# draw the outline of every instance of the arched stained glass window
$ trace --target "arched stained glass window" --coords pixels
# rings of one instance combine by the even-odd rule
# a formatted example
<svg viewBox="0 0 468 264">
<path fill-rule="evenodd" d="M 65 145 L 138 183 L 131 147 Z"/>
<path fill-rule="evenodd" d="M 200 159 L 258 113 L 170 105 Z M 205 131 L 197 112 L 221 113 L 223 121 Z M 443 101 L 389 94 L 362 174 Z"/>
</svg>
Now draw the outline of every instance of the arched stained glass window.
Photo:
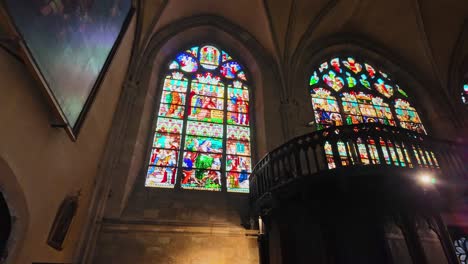
<svg viewBox="0 0 468 264">
<path fill-rule="evenodd" d="M 148 168 L 145 186 L 152 187 L 174 188 L 180 184 L 181 188 L 219 191 L 226 187 L 226 191 L 239 192 L 249 192 L 248 179 L 251 172 L 251 151 L 249 105 L 250 99 L 247 78 L 243 67 L 226 52 L 210 45 L 192 47 L 176 55 L 174 60 L 169 63 L 167 72 L 162 85 L 162 91 Z"/>
<path fill-rule="evenodd" d="M 336 57 L 322 63 L 313 72 L 309 81 L 316 125 L 318 129 L 346 124 L 373 123 L 379 123 L 391 126 L 398 126 L 422 133 L 426 133 L 425 129 L 415 108 L 409 103 L 407 93 L 393 80 L 386 73 L 367 63 L 359 61 L 352 57 L 342 58 Z M 394 147 L 390 148 L 390 154 L 394 153 Z M 362 158 L 366 162 L 370 162 L 368 158 Z"/>
</svg>

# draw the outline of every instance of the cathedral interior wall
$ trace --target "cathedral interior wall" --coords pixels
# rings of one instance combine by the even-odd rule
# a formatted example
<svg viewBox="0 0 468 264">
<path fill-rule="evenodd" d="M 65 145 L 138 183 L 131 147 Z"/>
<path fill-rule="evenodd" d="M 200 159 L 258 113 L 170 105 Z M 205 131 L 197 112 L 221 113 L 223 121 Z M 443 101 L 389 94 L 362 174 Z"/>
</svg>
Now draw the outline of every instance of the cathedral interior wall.
<svg viewBox="0 0 468 264">
<path fill-rule="evenodd" d="M 0 156 L 11 168 L 24 194 L 30 217 L 23 246 L 10 254 L 17 255 L 16 260 L 7 259 L 12 263 L 51 262 L 70 263 L 87 216 L 89 201 L 99 167 L 99 162 L 103 152 L 117 102 L 125 76 L 130 56 L 135 23 L 133 21 L 118 49 L 85 120 L 77 140 L 73 142 L 64 129 L 51 128 L 52 114 L 37 82 L 32 79 L 32 75 L 23 63 L 3 49 L 0 49 L 0 74 L 3 87 L 0 91 L 0 104 L 3 108 L 0 112 L 0 121 L 2 125 L 0 132 Z M 58 209 L 63 199 L 68 195 L 74 195 L 80 192 L 79 206 L 62 251 L 57 251 L 46 244 L 48 235 Z"/>
</svg>

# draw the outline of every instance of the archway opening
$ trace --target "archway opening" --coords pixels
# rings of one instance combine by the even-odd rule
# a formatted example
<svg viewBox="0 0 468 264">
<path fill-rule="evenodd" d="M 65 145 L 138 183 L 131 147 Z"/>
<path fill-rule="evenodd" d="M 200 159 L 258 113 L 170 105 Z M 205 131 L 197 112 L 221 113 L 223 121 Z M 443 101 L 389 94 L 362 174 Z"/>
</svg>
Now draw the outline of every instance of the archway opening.
<svg viewBox="0 0 468 264">
<path fill-rule="evenodd" d="M 2 193 L 0 191 L 0 260 L 6 257 L 8 240 L 10 236 L 12 223 L 11 222 L 11 217 L 9 209 L 7 204 L 4 198 Z"/>
</svg>

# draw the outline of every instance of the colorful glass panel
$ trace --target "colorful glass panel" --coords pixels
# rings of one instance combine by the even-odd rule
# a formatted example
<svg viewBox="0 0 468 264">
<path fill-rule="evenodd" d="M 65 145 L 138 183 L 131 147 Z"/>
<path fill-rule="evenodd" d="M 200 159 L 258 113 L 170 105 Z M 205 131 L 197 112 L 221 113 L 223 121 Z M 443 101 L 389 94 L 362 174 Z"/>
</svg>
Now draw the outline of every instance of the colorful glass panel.
<svg viewBox="0 0 468 264">
<path fill-rule="evenodd" d="M 155 133 L 153 141 L 153 148 L 158 148 L 175 149 L 179 149 L 180 145 L 180 142 L 181 138 L 179 134 L 161 133 Z"/>
<path fill-rule="evenodd" d="M 220 171 L 208 170 L 194 169 L 184 168 L 182 174 L 181 187 L 185 189 L 195 189 L 204 190 L 221 191 L 221 175 Z"/>
<path fill-rule="evenodd" d="M 461 98 L 462 98 L 462 102 L 465 104 L 468 104 L 468 84 L 464 84 L 463 86 L 463 90 Z"/>
<path fill-rule="evenodd" d="M 223 177 L 227 180 L 227 191 L 240 192 L 248 192 L 248 180 L 251 170 L 251 154 L 249 116 L 249 91 L 242 81 L 247 81 L 241 65 L 225 52 L 211 46 L 194 46 L 178 54 L 174 60 L 167 64 L 168 75 L 164 79 L 157 116 L 156 127 L 149 156 L 145 186 L 171 188 L 180 183 L 181 188 L 220 191 Z"/>
<path fill-rule="evenodd" d="M 346 80 L 349 88 L 352 88 L 356 86 L 357 84 L 357 82 L 355 78 L 351 76 L 352 75 L 348 72 L 346 72 Z"/>
<path fill-rule="evenodd" d="M 438 161 L 435 156 L 434 152 L 430 151 L 430 156 L 431 154 L 432 160 L 433 160 L 436 167 L 439 167 L 439 165 Z"/>
<path fill-rule="evenodd" d="M 239 112 L 243 112 L 247 113 L 248 111 L 248 105 L 249 95 L 248 90 L 244 89 L 238 89 L 228 88 L 228 94 L 227 109 L 228 111 Z"/>
<path fill-rule="evenodd" d="M 246 172 L 228 172 L 227 175 L 227 187 L 228 191 L 234 192 L 238 192 L 247 193 L 249 190 L 249 180 L 250 174 Z"/>
<path fill-rule="evenodd" d="M 244 72 L 242 71 L 240 71 L 237 76 L 238 78 L 244 81 L 247 81 L 247 78 Z"/>
<path fill-rule="evenodd" d="M 182 79 L 183 75 L 182 73 L 175 72 L 174 71 L 173 76 L 167 76 L 165 79 L 163 86 L 163 90 L 168 91 L 172 91 L 184 93 L 187 91 L 187 85 L 188 83 L 186 79 Z"/>
<path fill-rule="evenodd" d="M 177 162 L 178 152 L 177 150 L 163 149 L 156 148 L 152 150 L 149 163 L 150 165 L 165 166 L 173 167 L 177 165 L 176 162 Z"/>
<path fill-rule="evenodd" d="M 367 147 L 368 147 L 371 160 L 372 164 L 380 164 L 380 160 L 378 156 L 378 153 L 377 148 L 373 139 L 368 139 L 368 142 Z"/>
<path fill-rule="evenodd" d="M 386 164 L 391 165 L 392 163 L 392 161 L 390 159 L 389 152 L 388 154 L 387 147 L 384 140 L 381 138 L 380 137 L 379 141 L 383 154 Z"/>
<path fill-rule="evenodd" d="M 158 115 L 162 117 L 181 118 L 179 119 L 183 118 L 184 112 L 184 107 L 180 105 L 175 105 L 161 104 L 160 106 Z"/>
<path fill-rule="evenodd" d="M 320 78 L 318 76 L 316 71 L 314 71 L 310 78 L 309 85 L 312 85 L 310 86 L 317 84 L 319 82 Z"/>
<path fill-rule="evenodd" d="M 350 70 L 356 74 L 358 74 L 362 69 L 362 65 L 360 63 L 356 62 L 354 58 L 350 57 L 348 57 L 346 61 L 343 61 L 343 65 Z"/>
<path fill-rule="evenodd" d="M 228 124 L 232 124 L 239 125 L 248 126 L 250 122 L 248 113 L 237 112 L 228 112 L 227 115 L 227 122 Z"/>
<path fill-rule="evenodd" d="M 396 84 L 397 91 L 402 95 L 405 97 L 408 97 L 407 93 L 397 85 Z"/>
<path fill-rule="evenodd" d="M 368 80 L 366 75 L 365 74 L 361 74 L 360 77 L 360 79 L 359 80 L 362 85 L 366 88 L 371 89 L 371 86 L 369 81 Z"/>
<path fill-rule="evenodd" d="M 171 104 L 184 105 L 185 105 L 185 95 L 186 94 L 173 91 L 163 91 L 161 99 L 161 103 Z"/>
<path fill-rule="evenodd" d="M 231 60 L 232 58 L 229 54 L 224 51 L 222 51 L 222 62 L 224 62 L 228 60 Z"/>
<path fill-rule="evenodd" d="M 334 125 L 337 126 L 342 125 L 342 120 L 341 115 L 339 112 L 339 108 L 335 97 L 331 96 L 331 92 L 325 89 L 321 88 L 312 89 L 311 93 L 313 108 L 314 108 L 315 120 L 320 129 Z"/>
<path fill-rule="evenodd" d="M 208 72 L 203 74 L 201 73 L 197 74 L 196 76 L 197 80 L 201 83 L 214 85 L 218 85 L 220 83 L 221 79 L 220 77 L 215 75 L 210 72 Z"/>
<path fill-rule="evenodd" d="M 250 156 L 251 154 L 250 146 L 250 142 L 248 141 L 228 140 L 227 143 L 227 154 L 238 155 Z"/>
<path fill-rule="evenodd" d="M 186 131 L 188 135 L 200 136 L 211 137 L 215 137 L 222 138 L 223 134 L 223 125 L 210 123 L 202 122 L 188 121 L 187 124 L 187 129 Z"/>
<path fill-rule="evenodd" d="M 207 170 L 220 170 L 221 168 L 221 159 L 222 155 L 220 154 L 216 154 L 196 152 L 188 152 L 188 151 L 184 153 L 183 160 L 183 167 L 188 169 L 192 169 L 192 168 L 196 169 Z"/>
<path fill-rule="evenodd" d="M 365 165 L 371 164 L 370 163 L 370 161 L 366 146 L 367 145 L 363 144 L 361 139 L 359 138 L 358 137 L 357 143 L 358 151 L 361 163 Z"/>
<path fill-rule="evenodd" d="M 177 168 L 173 167 L 163 167 L 149 166 L 148 169 L 145 184 L 146 187 L 153 187 L 172 188 L 174 187 L 177 173 Z"/>
<path fill-rule="evenodd" d="M 220 85 L 210 85 L 212 84 L 201 83 L 197 81 L 192 81 L 191 86 L 191 95 L 195 94 L 223 98 L 224 96 L 224 86 Z"/>
<path fill-rule="evenodd" d="M 342 102 L 343 110 L 346 115 L 345 119 L 347 124 L 356 124 L 364 122 L 369 123 L 374 123 L 378 122 L 386 125 L 390 125 L 395 126 L 392 114 L 388 104 L 383 102 L 382 98 L 374 96 L 360 92 L 352 92 L 348 93 L 342 93 Z"/>
<path fill-rule="evenodd" d="M 194 57 L 185 53 L 182 53 L 177 56 L 176 60 L 179 64 L 181 66 L 181 70 L 191 73 L 197 71 L 198 67 L 198 63 L 196 61 Z"/>
<path fill-rule="evenodd" d="M 347 153 L 345 144 L 341 141 L 338 141 L 337 144 L 338 153 L 340 157 L 342 166 L 346 166 L 349 165 L 349 162 Z"/>
<path fill-rule="evenodd" d="M 196 58 L 197 58 L 198 52 L 199 47 L 195 46 L 196 47 L 193 47 L 187 50 L 188 53 L 193 54 L 191 55 L 195 57 Z"/>
<path fill-rule="evenodd" d="M 376 82 L 375 81 L 374 86 L 379 93 L 380 91 L 380 93 L 388 98 L 392 96 L 393 94 L 393 88 L 392 86 L 387 84 L 383 79 L 379 78 L 378 78 Z"/>
<path fill-rule="evenodd" d="M 321 73 L 327 69 L 328 69 L 328 64 L 329 63 L 325 62 L 321 64 L 319 68 L 319 70 Z"/>
<path fill-rule="evenodd" d="M 221 65 L 220 71 L 222 75 L 226 78 L 231 79 L 235 78 L 238 71 L 239 72 L 241 69 L 241 67 L 237 62 L 233 61 L 229 61 L 231 62 L 227 62 Z"/>
<path fill-rule="evenodd" d="M 249 127 L 245 127 L 229 125 L 227 127 L 227 138 L 230 139 L 237 140 L 250 141 L 250 131 Z"/>
<path fill-rule="evenodd" d="M 397 117 L 397 118 L 400 122 L 400 126 L 404 128 L 416 131 L 420 133 L 426 133 L 418 114 L 414 108 L 406 101 L 402 99 L 396 99 L 395 102 L 395 110 Z"/>
<path fill-rule="evenodd" d="M 338 91 L 342 89 L 345 84 L 342 78 L 337 76 L 335 72 L 331 70 L 331 71 L 328 72 L 328 74 L 324 74 L 322 78 L 325 83 L 331 88 L 336 91 Z"/>
<path fill-rule="evenodd" d="M 309 80 L 309 84 L 312 89 L 312 105 L 314 110 L 315 122 L 318 129 L 321 129 L 336 125 L 347 124 L 356 124 L 366 122 L 377 122 L 386 125 L 393 126 L 397 126 L 397 120 L 399 126 L 404 128 L 409 129 L 422 133 L 426 133 L 417 113 L 414 108 L 408 109 L 398 106 L 403 100 L 397 97 L 408 97 L 407 93 L 391 80 L 387 74 L 367 63 L 361 63 L 352 57 L 348 57 L 342 60 L 339 58 L 333 58 L 328 62 L 321 63 L 317 69 L 312 72 Z M 343 99 L 342 106 L 338 107 L 335 92 L 340 92 L 343 91 L 341 95 Z M 352 100 L 346 100 L 346 94 L 350 94 L 353 90 L 355 98 Z M 467 103 L 468 101 L 468 83 L 463 93 L 467 95 Z M 384 99 L 375 96 L 376 92 L 384 96 Z M 334 108 L 335 104 L 337 109 L 333 111 L 329 110 L 325 110 L 325 108 Z M 324 84 L 332 90 L 328 90 L 320 87 Z M 366 94 L 362 92 L 366 89 L 373 91 Z M 394 100 L 395 104 L 390 105 L 391 100 Z M 366 96 L 363 98 L 357 98 L 360 96 Z M 397 117 L 394 117 L 395 112 L 397 113 Z"/>
<path fill-rule="evenodd" d="M 233 172 L 250 173 L 251 171 L 251 158 L 249 157 L 240 156 L 232 155 L 227 155 L 226 160 L 226 170 L 229 171 Z"/>
<path fill-rule="evenodd" d="M 335 58 L 330 61 L 330 64 L 332 68 L 333 68 L 335 72 L 340 73 L 342 72 L 340 65 L 339 58 Z"/>
<path fill-rule="evenodd" d="M 366 70 L 371 78 L 374 78 L 376 74 L 376 72 L 374 68 L 370 65 L 366 63 L 365 62 L 365 66 Z"/>
<path fill-rule="evenodd" d="M 336 165 L 334 161 L 332 146 L 327 140 L 324 145 L 325 157 L 327 161 L 328 167 L 329 169 L 333 169 L 336 168 Z"/>
<path fill-rule="evenodd" d="M 400 166 L 405 167 L 406 165 L 405 158 L 403 152 L 401 148 L 398 144 L 395 144 L 395 146 L 400 162 Z"/>
<path fill-rule="evenodd" d="M 209 153 L 222 153 L 223 151 L 223 140 L 220 138 L 200 137 L 187 135 L 185 145 L 185 150 Z"/>
<path fill-rule="evenodd" d="M 158 120 L 156 130 L 158 132 L 177 133 L 181 133 L 182 131 L 183 121 L 181 120 L 165 118 L 158 118 Z"/>
<path fill-rule="evenodd" d="M 205 46 L 200 49 L 200 57 L 199 59 L 202 66 L 207 69 L 212 70 L 217 68 L 219 64 L 220 55 L 220 51 L 216 48 L 212 46 Z"/>
<path fill-rule="evenodd" d="M 172 61 L 169 66 L 169 69 L 178 69 L 180 68 L 179 64 L 175 61 Z"/>
</svg>

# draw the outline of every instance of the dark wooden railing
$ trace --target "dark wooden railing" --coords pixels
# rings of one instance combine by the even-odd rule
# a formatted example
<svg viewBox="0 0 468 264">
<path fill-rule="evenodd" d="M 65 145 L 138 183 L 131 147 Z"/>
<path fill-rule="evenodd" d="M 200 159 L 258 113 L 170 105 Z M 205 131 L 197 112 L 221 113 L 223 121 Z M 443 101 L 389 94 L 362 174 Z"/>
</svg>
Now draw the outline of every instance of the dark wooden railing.
<svg viewBox="0 0 468 264">
<path fill-rule="evenodd" d="M 427 170 L 432 170 L 455 179 L 466 179 L 467 167 L 463 159 L 467 146 L 460 146 L 451 142 L 439 140 L 405 129 L 377 124 L 360 124 L 348 126 L 333 127 L 304 135 L 293 139 L 267 154 L 261 161 L 257 163 L 250 178 L 250 196 L 253 203 L 263 196 L 269 193 L 272 189 L 292 181 L 298 178 L 320 176 L 323 172 L 341 168 L 372 165 L 384 168 L 388 166 L 415 169 L 423 168 Z"/>
</svg>

